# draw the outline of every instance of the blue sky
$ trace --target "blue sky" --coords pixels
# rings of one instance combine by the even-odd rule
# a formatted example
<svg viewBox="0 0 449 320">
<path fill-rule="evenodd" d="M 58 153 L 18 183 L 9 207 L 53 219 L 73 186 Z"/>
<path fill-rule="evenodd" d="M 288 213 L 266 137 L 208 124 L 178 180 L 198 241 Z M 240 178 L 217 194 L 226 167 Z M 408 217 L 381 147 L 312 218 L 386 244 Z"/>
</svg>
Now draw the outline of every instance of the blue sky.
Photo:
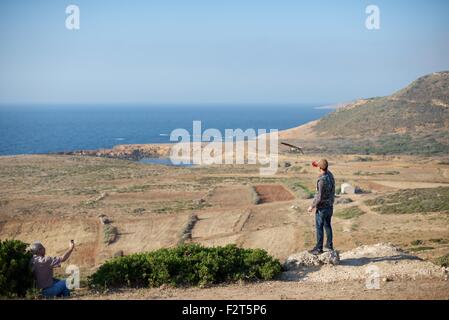
<svg viewBox="0 0 449 320">
<path fill-rule="evenodd" d="M 311 102 L 326 103 L 347 101 L 355 98 L 388 95 L 424 74 L 449 69 L 449 1 L 441 0 L 416 1 L 390 0 L 295 1 L 233 0 L 183 0 L 137 1 L 59 0 L 49 1 L 1 0 L 0 5 L 0 103 L 211 103 L 286 103 Z M 79 5 L 81 13 L 81 30 L 71 32 L 65 28 L 65 7 L 71 4 Z M 381 30 L 372 31 L 365 29 L 365 7 L 370 4 L 379 5 L 381 16 Z"/>
</svg>

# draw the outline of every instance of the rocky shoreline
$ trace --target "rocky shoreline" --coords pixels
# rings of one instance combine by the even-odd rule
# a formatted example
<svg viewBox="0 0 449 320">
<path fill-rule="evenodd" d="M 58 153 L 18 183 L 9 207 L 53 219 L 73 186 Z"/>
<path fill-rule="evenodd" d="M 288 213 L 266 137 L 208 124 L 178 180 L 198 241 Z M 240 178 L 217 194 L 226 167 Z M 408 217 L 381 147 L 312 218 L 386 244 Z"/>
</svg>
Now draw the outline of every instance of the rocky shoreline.
<svg viewBox="0 0 449 320">
<path fill-rule="evenodd" d="M 117 145 L 110 149 L 86 150 L 81 150 L 61 152 L 54 153 L 60 155 L 69 155 L 84 156 L 101 157 L 118 159 L 135 161 L 139 161 L 144 158 L 155 158 L 168 157 L 170 152 L 171 144 L 143 144 L 139 145 L 135 144 L 134 145 L 130 145 Z"/>
</svg>

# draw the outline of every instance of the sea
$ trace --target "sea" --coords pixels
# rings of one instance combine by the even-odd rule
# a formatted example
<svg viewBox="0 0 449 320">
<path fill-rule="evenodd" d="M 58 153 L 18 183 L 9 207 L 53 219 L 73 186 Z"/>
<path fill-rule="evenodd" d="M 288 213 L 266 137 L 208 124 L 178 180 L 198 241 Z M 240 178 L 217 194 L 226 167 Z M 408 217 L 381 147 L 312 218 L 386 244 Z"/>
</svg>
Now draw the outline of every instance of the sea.
<svg viewBox="0 0 449 320">
<path fill-rule="evenodd" d="M 201 121 L 202 131 L 211 128 L 218 129 L 224 135 L 224 129 L 264 129 L 268 130 L 273 129 L 283 130 L 297 126 L 319 118 L 333 110 L 319 107 L 326 104 L 272 104 L 268 105 L 262 104 L 241 105 L 231 104 L 204 104 L 200 105 L 0 105 L 0 155 L 41 154 L 82 150 L 92 150 L 111 147 L 122 144 L 170 143 L 170 133 L 175 129 L 182 128 L 192 133 L 193 121 Z"/>
</svg>

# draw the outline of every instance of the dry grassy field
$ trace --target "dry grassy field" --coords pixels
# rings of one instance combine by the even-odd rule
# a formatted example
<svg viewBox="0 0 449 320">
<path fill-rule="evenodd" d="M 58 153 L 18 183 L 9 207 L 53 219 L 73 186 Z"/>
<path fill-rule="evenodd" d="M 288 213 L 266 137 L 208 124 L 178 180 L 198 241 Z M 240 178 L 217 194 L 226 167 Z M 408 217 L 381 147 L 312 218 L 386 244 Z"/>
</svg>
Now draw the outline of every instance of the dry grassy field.
<svg viewBox="0 0 449 320">
<path fill-rule="evenodd" d="M 40 239 L 47 248 L 48 254 L 56 255 L 64 252 L 70 239 L 74 239 L 78 245 L 69 262 L 81 266 L 82 276 L 86 276 L 112 256 L 175 246 L 183 242 L 194 242 L 210 246 L 234 243 L 241 247 L 266 249 L 273 257 L 283 260 L 290 254 L 313 247 L 315 238 L 314 216 L 306 211 L 311 202 L 310 196 L 313 192 L 318 171 L 309 164 L 319 156 L 283 153 L 280 158 L 278 174 L 268 177 L 261 177 L 257 166 L 243 165 L 183 167 L 172 167 L 138 163 L 124 160 L 64 155 L 43 155 L 0 157 L 0 239 L 13 238 L 29 242 Z M 447 159 L 404 156 L 349 156 L 328 157 L 337 185 L 347 182 L 359 187 L 364 193 L 338 196 L 334 211 L 334 236 L 336 250 L 346 251 L 362 245 L 390 242 L 428 261 L 449 253 L 449 167 Z M 206 298 L 234 297 L 253 298 L 281 298 L 286 297 L 301 298 L 327 284 L 307 284 L 299 291 L 292 291 L 291 283 L 253 284 L 255 291 L 236 285 L 206 289 L 173 289 L 167 298 Z M 420 290 L 413 291 L 407 283 L 388 284 L 392 291 L 366 294 L 360 298 L 418 298 L 449 298 L 449 289 L 447 281 L 430 280 L 413 284 L 428 291 L 425 296 Z M 346 283 L 351 287 L 328 294 L 322 298 L 351 298 L 361 284 L 357 281 Z M 152 289 L 143 293 L 115 294 L 115 298 L 155 297 L 159 295 Z M 409 288 L 402 293 L 391 293 L 401 287 Z M 189 223 L 193 216 L 196 223 Z"/>
</svg>

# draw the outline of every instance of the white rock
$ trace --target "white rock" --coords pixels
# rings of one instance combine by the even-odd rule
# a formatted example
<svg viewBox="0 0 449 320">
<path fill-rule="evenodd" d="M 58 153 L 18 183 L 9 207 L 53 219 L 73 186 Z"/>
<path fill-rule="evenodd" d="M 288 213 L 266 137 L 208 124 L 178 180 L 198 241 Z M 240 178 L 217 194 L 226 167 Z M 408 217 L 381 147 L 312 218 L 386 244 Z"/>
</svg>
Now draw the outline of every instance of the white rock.
<svg viewBox="0 0 449 320">
<path fill-rule="evenodd" d="M 342 185 L 341 183 L 341 194 L 355 194 L 356 189 L 351 184 L 347 183 L 343 183 Z"/>
<path fill-rule="evenodd" d="M 335 265 L 339 264 L 340 258 L 339 260 L 339 255 L 337 251 L 326 251 L 321 254 L 317 255 L 310 254 L 307 250 L 299 253 L 289 256 L 286 260 L 284 264 L 284 270 L 296 270 L 302 267 L 307 267 L 325 265 Z"/>
</svg>

